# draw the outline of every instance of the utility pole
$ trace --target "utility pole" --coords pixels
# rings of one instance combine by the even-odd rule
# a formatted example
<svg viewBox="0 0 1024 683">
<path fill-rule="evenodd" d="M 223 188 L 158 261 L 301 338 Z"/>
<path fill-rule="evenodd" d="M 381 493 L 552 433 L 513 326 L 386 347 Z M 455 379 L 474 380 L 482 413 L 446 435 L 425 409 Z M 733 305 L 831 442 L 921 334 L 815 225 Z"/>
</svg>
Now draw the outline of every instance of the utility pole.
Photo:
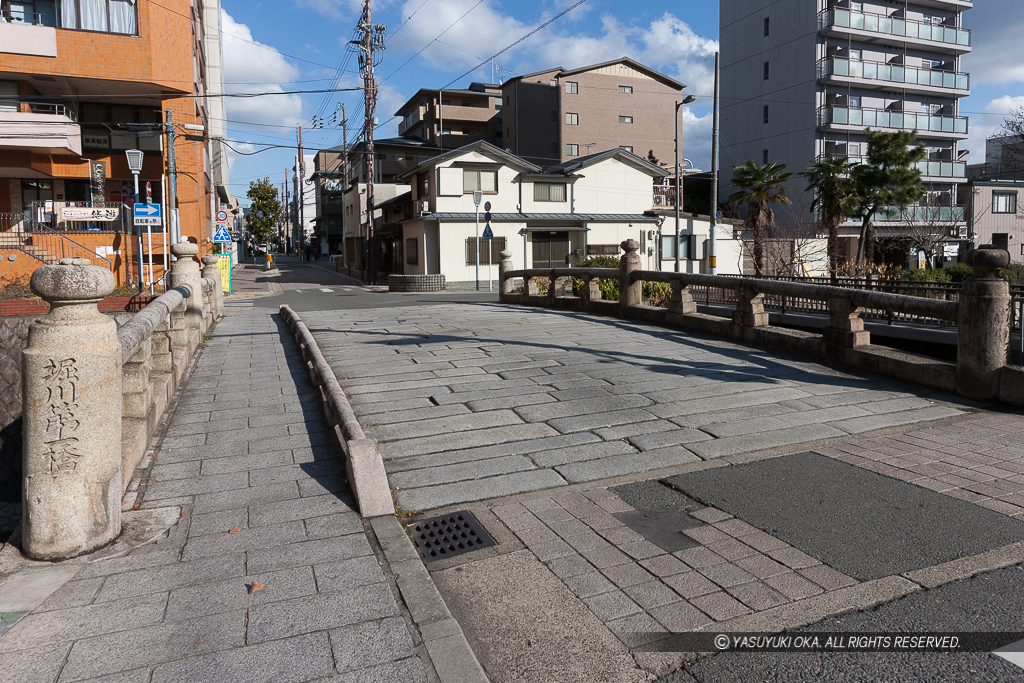
<svg viewBox="0 0 1024 683">
<path fill-rule="evenodd" d="M 711 225 L 709 263 L 709 273 L 713 275 L 717 274 L 717 225 L 718 203 L 718 182 L 719 126 L 719 98 L 720 76 L 720 54 L 716 51 L 715 60 L 712 150 L 712 179 L 710 219 Z"/>
<path fill-rule="evenodd" d="M 169 227 L 170 240 L 173 244 L 180 240 L 180 226 L 178 222 L 178 207 L 175 150 L 175 129 L 173 119 L 173 111 L 169 109 L 166 112 L 166 121 L 168 160 L 168 179 L 169 183 L 168 212 L 167 223 Z M 168 266 L 165 262 L 165 273 Z"/>
<path fill-rule="evenodd" d="M 342 119 L 341 123 L 343 131 L 342 175 L 343 183 L 342 188 L 343 193 L 347 189 L 348 183 L 348 157 L 347 134 L 347 117 L 344 102 L 342 105 Z"/>
<path fill-rule="evenodd" d="M 298 206 L 298 224 L 296 232 L 296 244 L 304 244 L 305 239 L 304 224 L 304 189 L 305 179 L 304 156 L 302 133 L 302 126 L 298 126 L 298 157 L 297 170 L 298 176 L 297 180 L 298 194 L 297 198 Z"/>
<path fill-rule="evenodd" d="M 284 210 L 286 218 L 285 229 L 285 235 L 291 234 L 293 222 L 290 201 L 290 194 L 288 186 L 288 170 L 286 166 L 284 173 L 284 178 L 285 178 L 283 186 L 284 198 Z"/>
<path fill-rule="evenodd" d="M 376 273 L 374 235 L 374 168 L 375 162 L 374 143 L 374 111 L 378 95 L 378 88 L 374 73 L 374 53 L 385 48 L 384 36 L 386 31 L 386 25 L 372 23 L 371 12 L 371 0 L 365 0 L 364 9 L 358 28 L 360 39 L 351 43 L 360 52 L 359 63 L 364 82 L 365 108 L 364 139 L 365 143 L 367 196 L 366 200 L 367 212 L 367 239 L 368 248 L 369 284 L 376 284 Z"/>
</svg>

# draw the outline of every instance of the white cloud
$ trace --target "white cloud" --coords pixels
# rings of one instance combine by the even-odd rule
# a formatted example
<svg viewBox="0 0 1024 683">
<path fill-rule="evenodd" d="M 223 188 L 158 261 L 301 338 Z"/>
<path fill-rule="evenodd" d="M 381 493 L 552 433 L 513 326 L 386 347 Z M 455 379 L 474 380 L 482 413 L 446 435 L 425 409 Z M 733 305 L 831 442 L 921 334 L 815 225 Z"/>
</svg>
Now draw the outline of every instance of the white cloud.
<svg viewBox="0 0 1024 683">
<path fill-rule="evenodd" d="M 717 40 L 697 35 L 684 20 L 668 12 L 648 24 L 625 24 L 610 15 L 603 16 L 599 34 L 565 32 L 564 27 L 571 19 L 578 19 L 576 10 L 497 59 L 517 74 L 555 66 L 574 68 L 626 56 L 631 57 L 687 84 L 692 92 L 710 93 L 713 76 L 713 56 L 718 47 Z M 406 51 L 414 52 L 431 43 L 418 58 L 448 73 L 476 65 L 481 60 L 473 55 L 487 56 L 529 32 L 536 24 L 524 23 L 501 11 L 500 5 L 492 0 L 488 0 L 469 12 L 477 0 L 432 0 L 429 12 L 420 12 L 408 23 L 399 40 Z M 401 10 L 407 17 L 420 6 L 422 0 L 408 0 Z M 562 3 L 555 2 L 555 9 L 562 9 Z M 447 29 L 440 40 L 430 43 Z M 474 76 L 489 78 L 489 73 Z"/>
<path fill-rule="evenodd" d="M 253 92 L 282 93 L 289 88 L 283 87 L 298 79 L 299 70 L 287 61 L 276 49 L 259 43 L 253 44 L 252 34 L 248 26 L 237 22 L 222 9 L 222 25 L 224 49 L 224 64 L 223 69 L 226 93 L 249 93 Z M 282 94 L 249 98 L 226 98 L 227 118 L 231 120 L 292 126 L 303 123 L 301 96 Z"/>
<path fill-rule="evenodd" d="M 384 83 L 379 89 L 378 99 L 376 109 L 376 114 L 381 125 L 374 134 L 378 137 L 397 137 L 399 118 L 392 119 L 392 115 L 404 104 L 407 99 L 396 87 Z"/>
<path fill-rule="evenodd" d="M 970 120 L 970 138 L 965 142 L 960 144 L 960 148 L 969 150 L 968 163 L 983 163 L 985 159 L 986 146 L 985 142 L 988 138 L 1002 134 L 1003 120 L 1019 110 L 1024 109 L 1024 96 L 1011 96 L 1007 95 L 990 101 L 982 110 L 981 115 L 971 115 Z"/>
</svg>

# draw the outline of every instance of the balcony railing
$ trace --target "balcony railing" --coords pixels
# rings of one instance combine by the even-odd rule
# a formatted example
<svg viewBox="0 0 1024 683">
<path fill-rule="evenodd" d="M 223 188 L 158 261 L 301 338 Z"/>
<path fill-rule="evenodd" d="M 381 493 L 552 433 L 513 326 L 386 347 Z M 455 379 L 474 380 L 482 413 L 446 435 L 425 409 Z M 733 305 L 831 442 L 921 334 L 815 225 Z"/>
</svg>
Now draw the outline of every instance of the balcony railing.
<svg viewBox="0 0 1024 683">
<path fill-rule="evenodd" d="M 894 17 L 853 11 L 846 9 L 834 8 L 823 11 L 819 16 L 820 28 L 842 27 L 902 37 L 914 38 L 967 47 L 971 47 L 971 34 L 969 30 Z"/>
<path fill-rule="evenodd" d="M 966 178 L 966 162 L 960 162 L 936 160 L 925 160 L 916 164 L 916 168 L 921 172 L 922 176 L 929 177 L 958 178 Z M 846 156 L 852 164 L 863 164 L 867 163 L 867 157 L 861 156 Z M 835 154 L 819 155 L 818 160 L 841 157 L 847 155 Z"/>
<path fill-rule="evenodd" d="M 965 206 L 935 206 L 913 205 L 901 210 L 898 206 L 891 206 L 882 208 L 871 217 L 872 223 L 907 223 L 930 224 L 965 222 Z M 847 222 L 860 223 L 862 219 L 858 218 L 848 218 Z"/>
<path fill-rule="evenodd" d="M 826 106 L 819 109 L 819 125 L 837 124 L 859 126 L 937 132 L 966 135 L 968 131 L 968 118 L 960 117 L 873 109 L 832 106 Z"/>
<path fill-rule="evenodd" d="M 969 91 L 970 85 L 970 74 L 867 61 L 854 60 L 836 57 L 832 57 L 819 61 L 819 78 L 830 76 L 842 76 L 888 82 L 919 85 L 934 88 L 943 88 Z"/>
</svg>

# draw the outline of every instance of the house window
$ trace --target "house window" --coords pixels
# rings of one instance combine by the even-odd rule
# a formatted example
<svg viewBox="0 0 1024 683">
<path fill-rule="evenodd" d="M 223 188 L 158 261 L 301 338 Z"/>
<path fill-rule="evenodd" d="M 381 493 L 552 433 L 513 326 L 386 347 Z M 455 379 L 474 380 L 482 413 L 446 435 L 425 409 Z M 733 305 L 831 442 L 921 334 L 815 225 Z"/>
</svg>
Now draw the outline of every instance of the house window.
<svg viewBox="0 0 1024 683">
<path fill-rule="evenodd" d="M 553 154 L 557 154 L 557 143 L 553 142 L 551 143 L 550 144 L 550 153 Z"/>
<path fill-rule="evenodd" d="M 618 118 L 619 123 L 632 124 L 633 122 L 633 117 L 631 116 L 626 116 L 620 115 Z"/>
<path fill-rule="evenodd" d="M 847 148 L 849 158 L 850 157 L 861 157 L 861 143 L 848 143 Z"/>
<path fill-rule="evenodd" d="M 1017 191 L 993 191 L 992 213 L 997 214 L 1016 214 L 1017 210 Z"/>
<path fill-rule="evenodd" d="M 558 112 L 556 111 L 550 111 L 550 121 L 555 122 L 557 122 L 558 118 Z"/>
<path fill-rule="evenodd" d="M 441 133 L 443 135 L 451 135 L 451 129 L 449 128 L 442 128 Z"/>
<path fill-rule="evenodd" d="M 770 69 L 769 62 L 765 61 L 763 64 L 763 79 L 768 81 L 769 77 Z"/>
<path fill-rule="evenodd" d="M 770 19 L 766 16 L 763 21 L 764 32 L 764 36 L 770 36 Z"/>
<path fill-rule="evenodd" d="M 630 86 L 619 85 L 617 90 L 621 93 L 625 93 L 632 94 L 633 92 L 633 88 L 634 87 Z"/>
<path fill-rule="evenodd" d="M 566 156 L 579 156 L 579 146 L 576 144 L 566 144 Z"/>
<path fill-rule="evenodd" d="M 631 146 L 620 146 L 620 150 L 621 149 L 630 153 L 633 153 L 633 147 Z"/>
<path fill-rule="evenodd" d="M 503 107 L 503 97 L 494 97 L 495 111 L 497 112 L 501 112 Z"/>
<path fill-rule="evenodd" d="M 534 200 L 541 202 L 565 202 L 567 194 L 566 189 L 566 183 L 553 183 L 539 182 L 534 184 Z"/>
<path fill-rule="evenodd" d="M 424 173 L 417 176 L 417 198 L 424 199 L 429 197 L 429 173 Z"/>
<path fill-rule="evenodd" d="M 406 240 L 406 263 L 409 265 L 418 265 L 418 238 L 410 238 Z"/>
<path fill-rule="evenodd" d="M 506 248 L 506 237 L 495 236 L 490 240 L 480 240 L 480 265 L 499 265 L 501 259 L 500 252 Z M 466 239 L 466 266 L 473 266 L 477 265 L 476 259 L 477 253 L 477 237 L 471 237 Z"/>
<path fill-rule="evenodd" d="M 768 123 L 769 121 L 769 106 L 764 104 L 763 109 L 763 123 Z"/>
<path fill-rule="evenodd" d="M 769 150 L 764 148 L 763 153 L 763 164 L 766 165 L 769 163 Z"/>
<path fill-rule="evenodd" d="M 84 30 L 131 35 L 138 35 L 137 4 L 136 0 L 81 0 L 77 2 L 65 0 L 61 2 L 60 28 Z M 45 3 L 38 1 L 31 3 L 15 3 L 23 7 L 28 6 L 30 12 L 40 13 L 44 22 L 53 14 L 54 2 Z M 45 24 L 53 26 L 56 22 Z"/>
<path fill-rule="evenodd" d="M 679 235 L 679 242 L 680 250 L 679 257 L 682 259 L 692 259 L 694 253 L 695 236 L 691 235 Z M 674 247 L 675 235 L 662 235 L 662 259 L 674 259 L 676 255 Z"/>
<path fill-rule="evenodd" d="M 568 94 L 578 94 L 578 82 L 568 82 L 567 80 L 565 91 Z"/>
<path fill-rule="evenodd" d="M 616 244 L 587 244 L 587 255 L 590 256 L 602 255 L 611 256 L 618 256 L 620 252 L 620 246 Z"/>
<path fill-rule="evenodd" d="M 478 190 L 488 193 L 497 193 L 497 171 L 485 170 L 463 169 L 464 190 L 464 194 L 472 193 Z"/>
<path fill-rule="evenodd" d="M 579 121 L 578 120 L 578 113 L 566 113 L 565 117 L 565 121 L 566 125 L 578 125 Z"/>
<path fill-rule="evenodd" d="M 550 87 L 553 88 L 553 89 L 558 87 L 557 80 L 551 80 L 550 83 Z"/>
</svg>

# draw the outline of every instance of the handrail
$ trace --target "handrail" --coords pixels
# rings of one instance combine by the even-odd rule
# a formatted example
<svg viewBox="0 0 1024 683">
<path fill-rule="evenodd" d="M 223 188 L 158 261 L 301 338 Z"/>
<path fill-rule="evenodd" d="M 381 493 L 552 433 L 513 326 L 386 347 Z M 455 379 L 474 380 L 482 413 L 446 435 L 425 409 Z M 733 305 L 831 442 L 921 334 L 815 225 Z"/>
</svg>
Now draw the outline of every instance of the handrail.
<svg viewBox="0 0 1024 683">
<path fill-rule="evenodd" d="M 629 273 L 630 283 L 645 282 L 679 283 L 681 287 L 700 286 L 731 290 L 800 298 L 826 302 L 832 299 L 847 299 L 856 308 L 875 309 L 956 322 L 960 303 L 884 292 L 845 288 L 828 285 L 737 277 L 733 276 L 638 270 Z M 501 279 L 547 277 L 553 279 L 569 277 L 586 280 L 601 278 L 620 278 L 620 272 L 616 269 L 558 268 L 554 269 L 532 269 L 509 271 Z"/>
<path fill-rule="evenodd" d="M 41 234 L 50 236 L 60 241 L 67 242 L 77 247 L 81 253 L 73 254 L 74 257 L 85 258 L 91 261 L 96 265 L 104 266 L 113 273 L 114 269 L 113 263 L 105 257 L 101 256 L 93 250 L 69 238 L 64 234 L 36 221 L 30 217 L 26 217 L 26 227 L 29 228 L 26 232 L 34 235 Z M 67 257 L 67 255 L 62 253 L 58 258 L 62 258 Z"/>
<path fill-rule="evenodd" d="M 128 362 L 138 351 L 143 342 L 152 335 L 157 326 L 166 320 L 172 311 L 180 307 L 185 300 L 191 296 L 191 288 L 187 285 L 181 285 L 166 292 L 151 302 L 127 323 L 118 330 L 118 338 L 122 348 L 122 365 Z"/>
</svg>

